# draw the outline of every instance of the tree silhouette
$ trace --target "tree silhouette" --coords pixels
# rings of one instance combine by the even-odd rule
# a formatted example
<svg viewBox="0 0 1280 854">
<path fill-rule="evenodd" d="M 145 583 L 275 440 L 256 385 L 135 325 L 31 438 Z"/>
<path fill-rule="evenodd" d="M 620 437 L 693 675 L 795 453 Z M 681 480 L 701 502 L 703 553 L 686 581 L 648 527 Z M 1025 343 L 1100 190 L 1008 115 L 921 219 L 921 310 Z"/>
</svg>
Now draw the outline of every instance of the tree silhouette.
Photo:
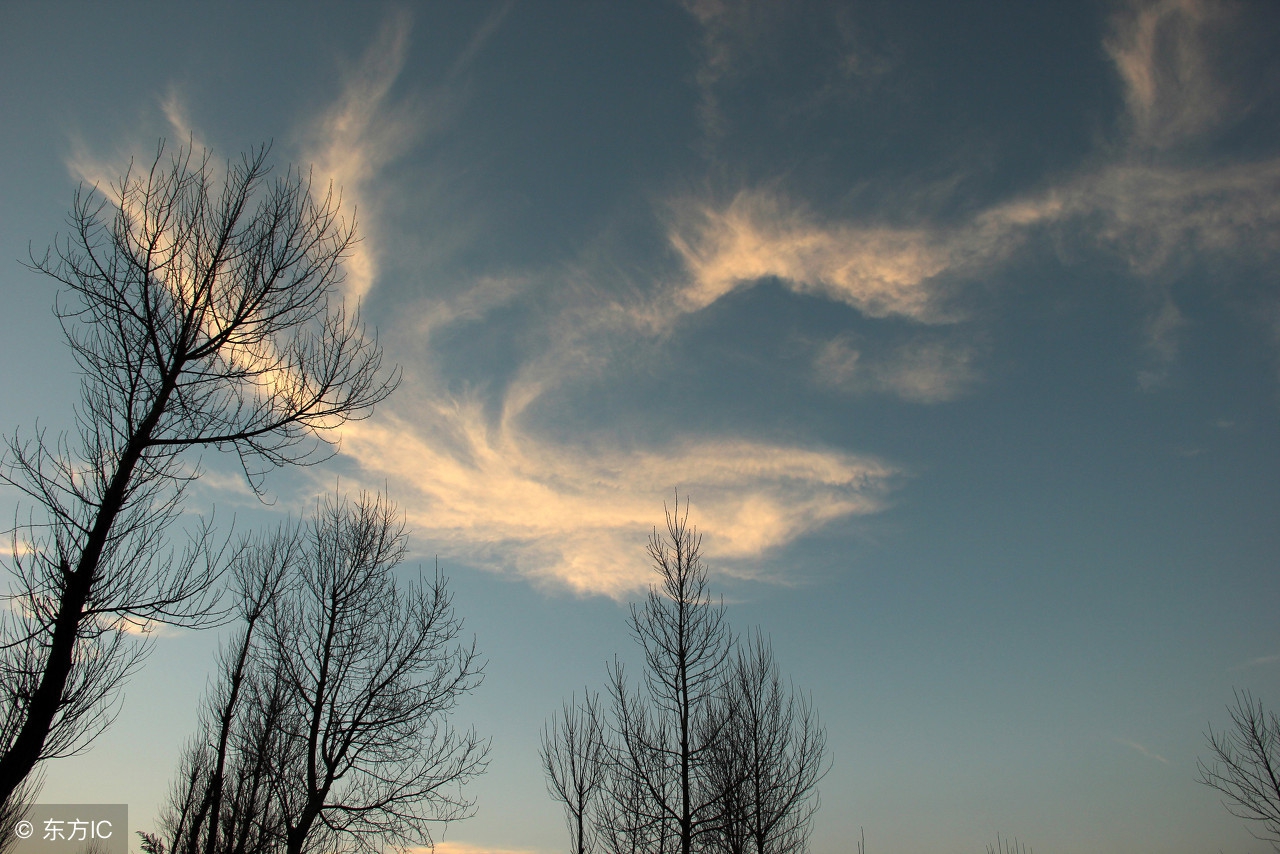
<svg viewBox="0 0 1280 854">
<path fill-rule="evenodd" d="M 1236 691 L 1234 705 L 1227 707 L 1233 724 L 1230 729 L 1216 733 L 1210 728 L 1206 736 L 1213 757 L 1208 761 L 1197 760 L 1198 781 L 1220 792 L 1225 798 L 1223 804 L 1231 814 L 1261 826 L 1263 832 L 1254 836 L 1280 850 L 1280 717 L 1274 712 L 1264 712 L 1262 704 L 1247 691 Z"/>
<path fill-rule="evenodd" d="M 582 705 L 571 699 L 563 704 L 560 714 L 544 727 L 541 740 L 541 752 L 548 791 L 553 798 L 565 804 L 567 824 L 570 832 L 571 848 L 575 854 L 586 854 L 593 849 L 593 810 L 603 793 L 608 771 L 604 726 L 599 707 L 599 695 L 585 690 Z"/>
<path fill-rule="evenodd" d="M 185 752 L 170 800 L 159 821 L 164 835 L 156 838 L 170 854 L 196 854 L 201 851 L 249 852 L 267 850 L 272 841 L 281 837 L 279 817 L 269 799 L 269 762 L 276 756 L 283 697 L 280 685 L 264 679 L 256 658 L 276 601 L 298 571 L 298 564 L 303 559 L 301 529 L 296 525 L 284 525 L 271 535 L 254 537 L 246 542 L 232 566 L 239 629 L 219 653 L 219 678 L 202 708 L 199 731 Z"/>
<path fill-rule="evenodd" d="M 810 699 L 785 688 L 768 638 L 756 630 L 737 647 L 725 683 L 720 710 L 724 718 L 712 747 L 714 788 L 720 793 L 721 815 L 719 834 L 724 851 L 758 854 L 792 854 L 806 850 L 811 821 L 820 804 L 816 787 L 830 766 L 825 733 Z"/>
<path fill-rule="evenodd" d="M 66 288 L 54 307 L 82 377 L 75 439 L 12 435 L 0 460 L 0 482 L 15 487 L 30 500 L 29 520 L 13 530 L 11 603 L 1 627 L 0 679 L 5 695 L 0 730 L 0 803 L 5 803 L 42 760 L 76 753 L 111 721 L 108 699 L 136 662 L 140 647 L 125 632 L 157 624 L 200 625 L 211 613 L 216 582 L 229 555 L 206 524 L 195 527 L 181 553 L 166 544 L 186 487 L 199 473 L 183 456 L 192 447 L 234 452 L 255 491 L 274 466 L 312 463 L 327 455 L 324 431 L 366 414 L 392 391 L 398 377 L 380 370 L 382 351 L 353 314 L 330 302 L 355 226 L 342 218 L 333 192 L 313 197 L 309 178 L 294 169 L 269 181 L 266 145 L 228 164 L 219 183 L 209 157 L 181 148 L 168 157 L 162 142 L 149 169 L 127 171 L 106 197 L 93 188 L 77 190 L 69 219 L 70 233 L 31 265 Z"/>
<path fill-rule="evenodd" d="M 817 785 L 830 765 L 825 734 L 810 699 L 785 686 L 767 638 L 757 630 L 740 645 L 733 640 L 723 606 L 714 604 L 707 591 L 707 569 L 701 558 L 701 539 L 678 504 L 665 512 L 666 531 L 652 534 L 647 549 L 662 585 L 651 587 L 643 605 L 631 607 L 630 631 L 645 653 L 642 677 L 632 689 L 623 664 L 615 658 L 609 669 L 609 705 L 600 724 L 593 700 L 581 707 L 568 703 L 544 730 L 543 757 L 550 795 L 565 804 L 575 854 L 590 850 L 589 839 L 609 854 L 686 854 L 693 851 L 765 854 L 791 854 L 806 850 L 811 820 L 819 805 Z M 595 745 L 596 730 L 604 744 Z"/>
<path fill-rule="evenodd" d="M 473 732 L 454 729 L 448 719 L 459 699 L 480 684 L 482 666 L 473 644 L 458 643 L 463 623 L 454 613 L 444 577 L 402 585 L 393 575 L 404 553 L 404 531 L 393 506 L 384 497 L 364 494 L 352 503 L 334 496 L 323 500 L 297 546 L 287 529 L 249 549 L 244 628 L 223 654 L 220 681 L 206 702 L 205 724 L 188 750 L 162 822 L 169 854 L 243 854 L 274 851 L 289 854 L 354 847 L 377 852 L 385 845 L 431 846 L 430 824 L 467 817 L 474 806 L 461 787 L 484 770 L 488 745 Z M 262 625 L 251 633 L 250 617 L 261 610 Z"/>
<path fill-rule="evenodd" d="M 701 837 L 713 828 L 719 813 L 718 797 L 708 780 L 714 743 L 719 736 L 716 701 L 732 640 L 722 607 L 713 603 L 707 591 L 707 569 L 701 557 L 701 537 L 688 524 L 688 502 L 682 514 L 678 504 L 665 512 L 666 532 L 653 531 L 647 548 L 662 585 L 651 587 L 643 606 L 632 606 L 630 623 L 632 635 L 644 650 L 645 665 L 639 691 L 630 691 L 623 666 L 615 660 L 609 675 L 616 737 L 611 754 L 615 786 L 622 792 L 643 792 L 643 800 L 633 805 L 649 825 L 672 825 L 679 854 L 690 854 Z"/>
</svg>

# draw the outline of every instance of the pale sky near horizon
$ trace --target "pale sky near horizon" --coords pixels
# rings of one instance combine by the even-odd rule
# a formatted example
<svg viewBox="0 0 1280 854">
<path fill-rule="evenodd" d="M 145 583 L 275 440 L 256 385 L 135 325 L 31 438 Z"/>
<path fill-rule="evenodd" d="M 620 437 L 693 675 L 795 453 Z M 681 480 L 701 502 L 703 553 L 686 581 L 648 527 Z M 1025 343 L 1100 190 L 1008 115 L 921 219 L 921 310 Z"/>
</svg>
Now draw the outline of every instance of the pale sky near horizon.
<svg viewBox="0 0 1280 854">
<path fill-rule="evenodd" d="M 635 657 L 625 617 L 650 580 L 644 541 L 677 487 L 704 539 L 712 582 L 738 632 L 761 626 L 795 686 L 812 694 L 834 749 L 811 844 L 814 854 L 848 852 L 863 827 L 870 852 L 982 852 L 1001 833 L 1042 853 L 1265 851 L 1194 776 L 1208 726 L 1223 727 L 1234 687 L 1280 709 L 1280 281 L 1280 6 L 1267 0 L 1123 2 L 540 2 L 366 4 L 0 3 L 0 431 L 69 428 L 76 377 L 51 309 L 56 289 L 21 264 L 58 235 L 78 183 L 107 185 L 134 159 L 189 140 L 224 159 L 270 139 L 277 169 L 298 164 L 339 187 L 363 239 L 347 262 L 344 295 L 376 330 L 405 380 L 371 420 L 344 427 L 340 454 L 320 468 L 269 475 L 273 506 L 260 505 L 212 450 L 187 507 L 245 531 L 301 511 L 325 488 L 386 487 L 413 529 L 410 570 L 439 558 L 488 663 L 485 682 L 456 715 L 494 739 L 489 772 L 470 787 L 478 813 L 442 833 L 441 854 L 550 854 L 567 844 L 560 809 L 546 796 L 536 753 L 541 724 L 572 691 L 604 686 L 606 660 Z M 87 754 L 49 765 L 43 802 L 129 802 L 132 827 L 148 830 L 164 796 L 212 664 L 217 633 L 166 632 L 125 690 L 117 723 Z"/>
</svg>

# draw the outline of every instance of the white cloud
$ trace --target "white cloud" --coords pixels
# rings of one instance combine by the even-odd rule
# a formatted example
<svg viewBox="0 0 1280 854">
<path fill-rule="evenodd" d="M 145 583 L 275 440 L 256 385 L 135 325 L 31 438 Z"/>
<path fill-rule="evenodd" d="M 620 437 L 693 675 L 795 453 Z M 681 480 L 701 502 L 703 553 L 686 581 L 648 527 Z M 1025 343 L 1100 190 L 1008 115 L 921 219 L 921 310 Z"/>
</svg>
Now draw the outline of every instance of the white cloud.
<svg viewBox="0 0 1280 854">
<path fill-rule="evenodd" d="M 1127 161 L 1117 162 L 1073 182 L 1059 192 L 1067 199 L 1062 213 L 1086 221 L 1092 218 L 1097 240 L 1119 252 L 1139 275 L 1155 277 L 1193 252 L 1270 254 L 1280 249 L 1280 158 L 1213 167 L 1156 166 Z"/>
<path fill-rule="evenodd" d="M 1170 153 L 1204 139 L 1243 114 L 1248 106 L 1219 73 L 1231 28 L 1239 24 L 1234 7 L 1217 0 L 1133 0 L 1119 7 L 1104 45 L 1116 69 L 1127 105 L 1118 144 L 1104 145 L 1086 168 L 1054 185 L 995 206 L 958 225 L 942 227 L 923 219 L 910 227 L 892 227 L 863 220 L 820 217 L 773 188 L 751 187 L 724 202 L 696 200 L 677 203 L 668 238 L 684 264 L 687 279 L 675 299 L 679 311 L 698 311 L 734 291 L 774 277 L 791 290 L 845 303 L 869 318 L 901 317 L 932 324 L 959 320 L 939 285 L 945 278 L 978 279 L 1001 266 L 1037 230 L 1069 243 L 1081 240 L 1120 256 L 1148 288 L 1153 308 L 1142 329 L 1148 358 L 1138 377 L 1144 388 L 1161 385 L 1177 355 L 1183 318 L 1167 287 L 1171 272 L 1195 254 L 1242 253 L 1265 257 L 1280 251 L 1280 159 L 1211 164 Z M 701 84 L 706 92 L 725 75 L 754 31 L 747 9 L 709 0 L 685 4 L 703 27 L 708 47 Z M 859 372 L 849 372 L 849 356 L 829 349 L 818 357 L 818 371 L 829 378 L 859 375 L 862 386 L 874 385 L 862 352 Z"/>
<path fill-rule="evenodd" d="M 345 264 L 347 297 L 358 300 L 370 291 L 378 275 L 379 226 L 377 208 L 369 191 L 382 170 L 403 154 L 424 134 L 425 121 L 414 103 L 393 101 L 390 94 L 404 66 L 412 17 L 404 9 L 387 17 L 377 36 L 360 61 L 346 73 L 342 93 L 315 123 L 303 159 L 311 163 L 320 189 L 330 180 L 340 193 L 345 213 L 358 216 L 360 240 L 352 246 Z"/>
<path fill-rule="evenodd" d="M 520 387 L 508 395 L 508 410 L 497 423 L 490 423 L 479 400 L 449 399 L 420 407 L 410 415 L 387 414 L 343 428 L 343 452 L 359 462 L 365 477 L 388 483 L 407 510 L 414 534 L 443 552 L 543 582 L 566 585 L 579 592 L 623 596 L 648 584 L 650 571 L 642 548 L 674 486 L 693 501 L 693 520 L 706 534 L 706 549 L 718 572 L 733 572 L 732 560 L 758 557 L 836 519 L 879 511 L 894 470 L 884 463 L 846 453 L 729 438 L 690 439 L 670 448 L 634 450 L 611 447 L 573 447 L 542 440 L 523 429 L 517 411 L 540 392 Z"/>
<path fill-rule="evenodd" d="M 1271 665 L 1280 662 L 1280 654 L 1273 654 L 1264 656 L 1256 657 L 1247 661 L 1229 668 L 1233 672 L 1263 666 Z"/>
<path fill-rule="evenodd" d="M 471 64 L 500 26 L 512 8 L 515 4 L 515 0 L 507 0 L 501 5 L 494 7 L 478 28 L 454 62 L 449 71 L 448 78 L 453 79 L 464 72 Z"/>
<path fill-rule="evenodd" d="M 179 145 L 189 146 L 197 151 L 210 148 L 202 136 L 195 128 L 188 115 L 187 108 L 180 92 L 176 86 L 171 86 L 161 103 L 162 112 Z"/>
<path fill-rule="evenodd" d="M 1147 349 L 1152 362 L 1151 366 L 1138 372 L 1138 384 L 1145 390 L 1151 390 L 1160 386 L 1166 382 L 1169 369 L 1177 354 L 1178 344 L 1177 334 L 1186 325 L 1186 321 L 1168 293 L 1164 293 L 1160 309 L 1155 313 L 1148 316 L 1144 331 Z"/>
<path fill-rule="evenodd" d="M 490 276 L 481 278 L 458 294 L 446 298 L 426 300 L 414 313 L 414 331 L 422 343 L 427 343 L 434 332 L 460 322 L 479 321 L 488 313 L 507 304 L 527 288 L 529 280 L 523 277 Z"/>
<path fill-rule="evenodd" d="M 30 543 L 21 540 L 15 541 L 11 539 L 0 539 L 0 556 L 11 558 L 17 556 L 24 556 L 33 553 L 33 548 Z"/>
<path fill-rule="evenodd" d="M 1118 737 L 1112 738 L 1116 743 L 1129 748 L 1139 753 L 1148 758 L 1159 762 L 1165 765 L 1171 765 L 1170 761 L 1166 758 L 1137 742 L 1131 740 Z"/>
<path fill-rule="evenodd" d="M 703 41 L 703 58 L 695 76 L 700 95 L 698 113 L 706 141 L 712 145 L 727 132 L 727 120 L 719 105 L 718 88 L 722 81 L 733 74 L 744 53 L 748 53 L 763 32 L 767 32 L 770 14 L 774 10 L 769 3 L 756 0 L 683 0 L 684 7 L 698 22 L 702 29 Z"/>
<path fill-rule="evenodd" d="M 121 164 L 133 162 L 136 171 L 136 166 L 149 167 L 156 150 L 156 140 L 138 137 L 130 139 L 109 158 L 91 152 L 83 139 L 76 137 L 70 141 L 71 152 L 66 161 L 67 169 L 74 179 L 92 187 L 112 202 L 119 203 L 119 182 L 122 176 Z M 175 86 L 170 86 L 159 105 L 171 137 L 163 141 L 166 153 L 173 156 L 180 149 L 190 151 L 197 161 L 202 152 L 211 150 L 201 134 L 189 119 L 181 91 Z M 215 180 L 220 180 L 224 171 L 219 160 L 211 159 L 210 167 Z M 141 160 L 135 158 L 135 152 L 149 152 L 149 156 Z"/>
</svg>

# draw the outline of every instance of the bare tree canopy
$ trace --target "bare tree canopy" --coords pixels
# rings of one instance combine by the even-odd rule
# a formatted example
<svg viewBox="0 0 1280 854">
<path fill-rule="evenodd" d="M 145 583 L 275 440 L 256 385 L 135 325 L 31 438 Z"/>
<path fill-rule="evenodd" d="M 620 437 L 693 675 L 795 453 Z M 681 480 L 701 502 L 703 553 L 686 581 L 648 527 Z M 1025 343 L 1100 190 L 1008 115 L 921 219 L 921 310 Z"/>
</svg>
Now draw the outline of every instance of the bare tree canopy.
<svg viewBox="0 0 1280 854">
<path fill-rule="evenodd" d="M 363 494 L 355 502 L 326 497 L 299 541 L 286 530 L 247 549 L 241 564 L 244 626 L 222 655 L 220 681 L 208 699 L 201 730 L 187 752 L 162 822 L 165 837 L 155 841 L 172 854 L 267 854 L 431 845 L 430 825 L 467 817 L 474 806 L 461 787 L 485 769 L 488 745 L 473 730 L 457 731 L 448 720 L 459 699 L 480 684 L 481 664 L 474 645 L 459 642 L 463 622 L 454 613 L 444 577 L 400 585 L 393 574 L 404 553 L 404 528 L 389 500 Z"/>
<path fill-rule="evenodd" d="M 631 607 L 631 632 L 644 651 L 643 690 L 631 692 L 622 665 L 615 663 L 609 676 L 617 738 L 612 759 L 616 792 L 643 792 L 643 800 L 624 809 L 641 815 L 652 826 L 668 825 L 677 842 L 679 854 L 691 854 L 698 839 L 712 829 L 718 814 L 717 796 L 708 782 L 713 744 L 718 737 L 716 701 L 732 642 L 723 607 L 713 603 L 707 589 L 707 568 L 701 557 L 701 536 L 688 523 L 688 502 L 682 514 L 678 504 L 665 512 L 666 532 L 654 530 L 647 548 L 662 585 L 651 587 L 643 606 Z"/>
<path fill-rule="evenodd" d="M 1280 850 L 1280 717 L 1274 712 L 1264 712 L 1262 704 L 1247 691 L 1236 691 L 1234 705 L 1227 707 L 1233 724 L 1228 730 L 1215 733 L 1211 727 L 1206 736 L 1212 755 L 1208 762 L 1197 761 L 1198 781 L 1216 790 L 1224 796 L 1223 804 L 1232 815 L 1249 821 L 1262 828 L 1254 836 Z"/>
<path fill-rule="evenodd" d="M 830 766 L 825 734 L 811 700 L 784 685 L 768 639 L 757 630 L 741 644 L 733 639 L 723 608 L 710 598 L 699 536 L 678 505 L 665 513 L 666 532 L 654 531 L 647 549 L 662 583 L 651 588 L 643 605 L 631 607 L 631 633 L 644 652 L 643 676 L 634 689 L 628 683 L 624 666 L 616 659 L 609 670 L 609 706 L 601 721 L 590 693 L 584 706 L 566 703 L 560 716 L 544 729 L 543 756 L 549 794 L 565 804 L 574 854 L 600 850 L 614 854 L 717 852 L 728 854 L 797 854 L 806 850 L 812 818 L 819 805 L 817 785 Z"/>
<path fill-rule="evenodd" d="M 572 851 L 576 854 L 586 854 L 593 849 L 592 811 L 602 794 L 608 770 L 604 725 L 599 706 L 599 695 L 585 690 L 583 702 L 579 704 L 572 698 L 564 703 L 560 714 L 544 727 L 541 740 L 541 753 L 548 792 L 552 798 L 565 804 Z"/>
<path fill-rule="evenodd" d="M 82 187 L 75 195 L 67 234 L 31 267 L 63 285 L 55 309 L 82 376 L 75 437 L 10 436 L 0 463 L 0 483 L 15 487 L 29 499 L 28 520 L 12 530 L 10 607 L 4 617 L 0 666 L 5 702 L 0 728 L 0 804 L 46 759 L 82 750 L 110 720 L 110 698 L 142 650 L 126 632 L 158 623 L 197 625 L 210 616 L 216 582 L 232 553 L 213 539 L 211 525 L 197 526 L 180 552 L 166 545 L 187 485 L 199 471 L 182 457 L 186 449 L 210 447 L 235 453 L 255 491 L 272 466 L 318 462 L 331 451 L 323 433 L 349 419 L 364 417 L 395 388 L 397 374 L 381 370 L 382 348 L 333 296 L 354 231 L 332 191 L 314 197 L 309 177 L 294 169 L 271 179 L 265 145 L 228 164 L 220 181 L 210 157 L 182 147 L 168 154 L 162 142 L 149 169 L 128 170 L 108 194 Z"/>
<path fill-rule="evenodd" d="M 994 845 L 990 844 L 987 845 L 987 854 L 1035 854 L 1030 846 L 1019 842 L 1016 837 L 1011 841 L 1008 837 L 1002 839 L 997 833 L 997 841 Z"/>
<path fill-rule="evenodd" d="M 239 629 L 220 651 L 217 682 L 202 707 L 199 732 L 185 752 L 169 804 L 161 818 L 163 836 L 149 841 L 157 854 L 195 854 L 201 851 L 255 852 L 267 850 L 272 840 L 281 837 L 277 812 L 271 809 L 269 773 L 280 736 L 278 730 L 282 699 L 281 686 L 266 679 L 258 662 L 263 635 L 279 597 L 298 572 L 303 555 L 302 531 L 298 525 L 284 525 L 271 535 L 249 538 L 231 566 Z"/>
<path fill-rule="evenodd" d="M 820 804 L 816 786 L 830 766 L 825 734 L 811 700 L 785 687 L 768 638 L 756 629 L 737 648 L 725 682 L 721 710 L 722 720 L 712 747 L 712 788 L 719 792 L 721 808 L 717 834 L 723 850 L 737 854 L 797 854 L 806 850 L 811 821 Z"/>
</svg>

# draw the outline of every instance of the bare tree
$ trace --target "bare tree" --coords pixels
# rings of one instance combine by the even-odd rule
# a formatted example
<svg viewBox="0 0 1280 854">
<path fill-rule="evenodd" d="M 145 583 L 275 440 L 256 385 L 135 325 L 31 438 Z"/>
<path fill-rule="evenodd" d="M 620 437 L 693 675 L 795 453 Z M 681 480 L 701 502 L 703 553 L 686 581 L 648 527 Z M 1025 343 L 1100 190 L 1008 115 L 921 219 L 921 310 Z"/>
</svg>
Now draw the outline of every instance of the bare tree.
<svg viewBox="0 0 1280 854">
<path fill-rule="evenodd" d="M 610 753 L 617 788 L 644 793 L 636 806 L 645 825 L 671 824 L 680 854 L 691 854 L 700 838 L 711 831 L 717 821 L 718 799 L 708 779 L 712 749 L 718 736 L 716 700 L 732 641 L 723 608 L 714 604 L 707 591 L 707 569 L 701 558 L 701 538 L 688 523 L 688 502 L 681 514 L 677 498 L 676 507 L 665 511 L 666 532 L 654 530 L 647 548 L 662 585 L 651 587 L 643 606 L 632 606 L 630 630 L 646 655 L 641 689 L 632 694 L 623 669 L 616 661 L 609 674 L 616 739 Z"/>
<path fill-rule="evenodd" d="M 720 798 L 718 835 L 723 849 L 734 854 L 749 851 L 755 854 L 797 854 L 806 850 L 811 820 L 820 803 L 816 786 L 830 766 L 825 734 L 811 700 L 785 687 L 768 638 L 757 629 L 738 646 L 724 684 L 724 694 L 718 709 L 723 719 L 707 721 L 718 729 L 712 744 L 711 775 Z"/>
<path fill-rule="evenodd" d="M 1230 729 L 1215 733 L 1211 727 L 1206 736 L 1212 755 L 1210 761 L 1198 760 L 1198 781 L 1218 791 L 1224 796 L 1223 805 L 1232 815 L 1261 825 L 1262 832 L 1253 835 L 1280 851 L 1280 717 L 1274 712 L 1264 712 L 1262 704 L 1247 691 L 1236 691 L 1234 705 L 1228 707 L 1232 723 Z"/>
<path fill-rule="evenodd" d="M 593 849 L 593 809 L 601 796 L 608 772 L 605 735 L 599 704 L 599 695 L 586 690 L 581 706 L 572 698 L 564 703 L 560 714 L 544 725 L 541 741 L 541 753 L 549 795 L 565 805 L 572 850 L 576 854 L 586 854 Z"/>
<path fill-rule="evenodd" d="M 221 684 L 212 692 L 204 733 L 191 750 L 173 791 L 165 824 L 170 854 L 295 854 L 356 848 L 379 852 L 384 845 L 431 845 L 430 824 L 467 817 L 474 807 L 461 787 L 485 769 L 488 745 L 473 732 L 452 728 L 449 718 L 459 699 L 480 684 L 482 665 L 473 644 L 458 643 L 463 622 L 455 616 L 444 577 L 399 584 L 394 573 L 406 550 L 403 523 L 385 497 L 363 494 L 353 503 L 332 495 L 321 502 L 296 551 L 280 539 L 257 544 L 251 598 L 242 609 L 247 627 L 252 615 L 262 613 L 263 626 L 250 641 L 247 628 L 223 657 Z M 215 810 L 214 781 L 222 787 L 221 810 Z"/>
<path fill-rule="evenodd" d="M 600 848 L 607 854 L 672 854 L 677 848 L 679 839 L 674 823 L 653 809 L 653 800 L 643 776 L 625 772 L 610 764 L 602 798 L 596 803 L 593 823 L 595 836 Z M 656 773 L 649 777 L 658 778 Z"/>
<path fill-rule="evenodd" d="M 43 782 L 38 772 L 25 779 L 22 783 L 0 807 L 0 854 L 9 854 L 20 840 L 15 831 L 19 822 L 34 803 Z"/>
<path fill-rule="evenodd" d="M 1033 854 L 1031 847 L 1025 844 L 1021 843 L 1015 838 L 1011 841 L 1007 837 L 1003 839 L 997 833 L 997 841 L 995 845 L 987 844 L 987 854 Z"/>
<path fill-rule="evenodd" d="M 566 703 L 561 717 L 543 732 L 543 759 L 551 797 L 566 803 L 575 850 L 582 854 L 588 822 L 594 829 L 594 842 L 608 854 L 689 854 L 695 850 L 731 854 L 798 854 L 806 850 L 811 821 L 819 805 L 817 785 L 830 767 L 825 734 L 811 700 L 784 685 L 768 639 L 756 630 L 741 645 L 734 641 L 723 608 L 710 599 L 698 532 L 688 524 L 688 502 L 682 512 L 677 498 L 675 509 L 665 509 L 666 532 L 651 535 L 647 549 L 662 583 L 651 587 L 643 605 L 632 605 L 629 628 L 645 654 L 640 683 L 632 688 L 624 665 L 616 658 L 608 670 L 610 703 L 600 734 L 603 743 L 598 755 L 588 729 L 596 713 L 590 696 L 585 708 Z M 596 763 L 581 761 L 599 755 Z"/>
<path fill-rule="evenodd" d="M 274 735 L 274 722 L 253 720 L 253 715 L 279 714 L 279 688 L 262 686 L 260 677 L 255 681 L 255 656 L 261 657 L 261 631 L 286 583 L 297 574 L 302 546 L 301 529 L 288 523 L 270 535 L 248 539 L 232 564 L 239 630 L 219 652 L 219 678 L 203 707 L 199 732 L 186 751 L 169 802 L 160 820 L 164 835 L 158 838 L 171 854 L 226 851 L 254 842 L 253 851 L 263 850 L 265 840 L 278 835 L 278 817 L 268 809 L 264 783 Z M 233 738 L 240 740 L 240 750 L 233 750 Z"/>
<path fill-rule="evenodd" d="M 266 854 L 281 851 L 285 834 L 283 818 L 275 795 L 282 740 L 279 727 L 284 706 L 284 691 L 268 670 L 261 672 L 254 666 L 243 677 L 240 700 L 233 715 L 230 737 L 221 754 L 215 750 L 213 703 L 226 696 L 226 686 L 232 677 L 226 666 L 232 659 L 224 654 L 221 659 L 224 668 L 220 688 L 202 717 L 198 734 L 188 746 L 159 824 L 164 834 L 147 841 L 159 846 L 152 854 L 211 851 L 220 854 Z M 216 797 L 218 809 L 212 807 Z"/>
<path fill-rule="evenodd" d="M 0 462 L 0 482 L 17 488 L 32 502 L 29 520 L 13 530 L 11 607 L 3 622 L 0 670 L 6 695 L 0 730 L 0 803 L 6 800 L 43 760 L 81 750 L 110 721 L 108 699 L 136 661 L 139 648 L 123 630 L 158 623 L 197 625 L 211 613 L 211 591 L 227 557 L 202 525 L 180 554 L 167 547 L 165 533 L 177 519 L 185 485 L 199 473 L 183 459 L 190 447 L 233 451 L 256 490 L 271 467 L 316 462 L 329 449 L 321 434 L 348 419 L 363 417 L 392 391 L 397 378 L 380 370 L 381 348 L 364 333 L 358 317 L 329 302 L 355 231 L 332 192 L 315 197 L 308 177 L 294 170 L 269 181 L 266 145 L 227 165 L 225 180 L 217 182 L 208 153 L 197 158 L 188 147 L 167 155 L 162 142 L 149 170 L 127 171 L 108 196 L 80 188 L 69 216 L 70 233 L 31 266 L 66 287 L 55 308 L 82 376 L 76 439 L 13 435 Z"/>
</svg>

